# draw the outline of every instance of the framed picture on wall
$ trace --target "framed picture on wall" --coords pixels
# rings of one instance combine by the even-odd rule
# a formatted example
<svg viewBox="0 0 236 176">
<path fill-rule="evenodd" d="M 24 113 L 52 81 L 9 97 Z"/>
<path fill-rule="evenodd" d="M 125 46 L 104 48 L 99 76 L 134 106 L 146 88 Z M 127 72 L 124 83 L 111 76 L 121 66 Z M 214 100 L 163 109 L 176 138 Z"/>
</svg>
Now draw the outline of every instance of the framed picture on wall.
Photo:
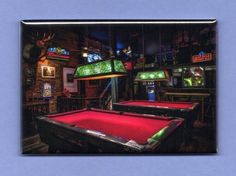
<svg viewBox="0 0 236 176">
<path fill-rule="evenodd" d="M 42 78 L 55 78 L 55 67 L 45 66 L 41 66 L 42 70 Z"/>
<path fill-rule="evenodd" d="M 75 93 L 73 92 L 78 92 L 78 84 L 77 82 L 79 81 L 75 80 L 74 79 L 74 74 L 75 68 L 69 67 L 64 67 L 63 70 L 63 90 L 65 89 L 69 91 L 70 92 Z"/>
<path fill-rule="evenodd" d="M 52 85 L 50 83 L 46 82 L 44 84 L 43 82 L 42 93 L 42 97 L 44 98 L 48 98 L 52 97 Z"/>
</svg>

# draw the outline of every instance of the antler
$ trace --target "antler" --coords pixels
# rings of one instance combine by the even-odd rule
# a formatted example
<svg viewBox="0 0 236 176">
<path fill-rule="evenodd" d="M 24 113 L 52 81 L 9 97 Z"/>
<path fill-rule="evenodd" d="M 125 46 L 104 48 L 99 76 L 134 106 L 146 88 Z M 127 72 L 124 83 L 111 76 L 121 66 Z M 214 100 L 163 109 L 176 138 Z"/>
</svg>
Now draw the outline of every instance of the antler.
<svg viewBox="0 0 236 176">
<path fill-rule="evenodd" d="M 55 37 L 55 33 L 51 33 L 47 34 L 48 33 L 43 33 L 43 35 L 38 32 L 34 33 L 32 33 L 31 38 L 31 39 L 34 44 L 35 45 L 42 50 L 41 51 L 41 52 L 38 58 L 40 61 L 43 58 L 45 58 L 47 52 L 47 48 L 49 44 L 50 41 Z"/>
<path fill-rule="evenodd" d="M 54 38 L 55 34 L 53 33 L 48 34 L 50 35 L 46 35 L 46 33 L 44 33 L 42 38 L 40 38 L 38 32 L 37 33 L 35 38 L 34 36 L 34 39 L 36 43 L 37 46 L 41 48 L 43 48 L 47 47 L 47 44 Z"/>
<path fill-rule="evenodd" d="M 45 32 L 42 39 L 40 39 L 44 42 L 47 42 L 53 39 L 55 35 L 55 33 L 51 33 L 47 36 L 46 36 Z"/>
</svg>

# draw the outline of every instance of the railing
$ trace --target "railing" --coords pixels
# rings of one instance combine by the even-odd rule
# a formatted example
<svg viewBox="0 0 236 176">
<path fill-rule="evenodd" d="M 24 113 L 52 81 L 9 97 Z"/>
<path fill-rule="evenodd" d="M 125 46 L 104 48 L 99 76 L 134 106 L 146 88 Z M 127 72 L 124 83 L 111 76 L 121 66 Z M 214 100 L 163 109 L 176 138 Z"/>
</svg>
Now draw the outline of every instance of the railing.
<svg viewBox="0 0 236 176">
<path fill-rule="evenodd" d="M 48 114 L 49 110 L 49 102 L 41 102 L 37 103 L 28 103 L 24 105 L 23 106 L 23 114 L 26 114 L 32 116 L 38 116 L 46 114 Z"/>
<path fill-rule="evenodd" d="M 110 100 L 111 100 L 111 96 L 109 91 L 108 91 L 111 86 L 111 81 L 109 81 L 109 82 L 101 94 L 100 93 L 99 100 L 99 107 L 103 109 L 106 109 L 107 105 L 108 105 Z"/>
<path fill-rule="evenodd" d="M 104 109 L 112 110 L 111 106 L 109 106 L 112 102 L 112 98 L 110 94 L 105 101 L 104 104 Z"/>
<path fill-rule="evenodd" d="M 77 98 L 69 97 L 71 98 L 61 96 L 59 97 L 57 97 L 57 112 L 65 112 L 74 110 L 81 109 L 85 107 L 85 103 L 83 98 Z"/>
<path fill-rule="evenodd" d="M 99 97 L 91 97 L 87 98 L 77 97 L 65 97 L 61 96 L 57 98 L 57 112 L 66 112 L 80 109 L 85 108 L 94 107 L 98 108 Z"/>
<path fill-rule="evenodd" d="M 32 136 L 36 134 L 37 132 L 36 128 L 35 127 L 34 117 L 35 117 L 47 114 L 49 113 L 49 102 L 47 101 L 44 101 L 40 102 L 30 102 L 23 104 L 22 115 L 23 132 L 23 136 L 26 137 Z"/>
</svg>

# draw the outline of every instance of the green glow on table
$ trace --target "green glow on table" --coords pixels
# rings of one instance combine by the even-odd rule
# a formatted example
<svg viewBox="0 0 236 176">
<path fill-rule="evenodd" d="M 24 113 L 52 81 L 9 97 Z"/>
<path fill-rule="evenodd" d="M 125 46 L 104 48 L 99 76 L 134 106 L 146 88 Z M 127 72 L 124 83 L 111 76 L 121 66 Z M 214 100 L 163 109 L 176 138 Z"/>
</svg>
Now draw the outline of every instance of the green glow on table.
<svg viewBox="0 0 236 176">
<path fill-rule="evenodd" d="M 163 128 L 158 132 L 151 137 L 153 139 L 158 141 L 158 139 L 159 141 L 161 137 L 164 136 L 165 132 L 166 131 L 168 127 L 165 127 Z"/>
</svg>

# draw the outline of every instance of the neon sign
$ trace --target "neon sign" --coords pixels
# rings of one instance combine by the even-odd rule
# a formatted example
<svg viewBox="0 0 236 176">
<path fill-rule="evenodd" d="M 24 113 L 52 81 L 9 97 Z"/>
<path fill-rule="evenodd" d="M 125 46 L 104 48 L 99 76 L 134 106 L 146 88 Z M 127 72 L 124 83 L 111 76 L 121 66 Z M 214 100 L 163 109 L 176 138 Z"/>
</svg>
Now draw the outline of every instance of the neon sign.
<svg viewBox="0 0 236 176">
<path fill-rule="evenodd" d="M 207 53 L 201 52 L 197 55 L 193 55 L 192 58 L 192 62 L 195 63 L 208 61 L 212 61 L 213 60 L 213 56 L 212 53 Z"/>
<path fill-rule="evenodd" d="M 47 58 L 50 59 L 61 61 L 65 61 L 66 62 L 70 61 L 70 55 L 69 51 L 68 51 L 65 49 L 58 47 L 50 47 L 52 48 L 48 48 L 47 54 Z"/>
</svg>

